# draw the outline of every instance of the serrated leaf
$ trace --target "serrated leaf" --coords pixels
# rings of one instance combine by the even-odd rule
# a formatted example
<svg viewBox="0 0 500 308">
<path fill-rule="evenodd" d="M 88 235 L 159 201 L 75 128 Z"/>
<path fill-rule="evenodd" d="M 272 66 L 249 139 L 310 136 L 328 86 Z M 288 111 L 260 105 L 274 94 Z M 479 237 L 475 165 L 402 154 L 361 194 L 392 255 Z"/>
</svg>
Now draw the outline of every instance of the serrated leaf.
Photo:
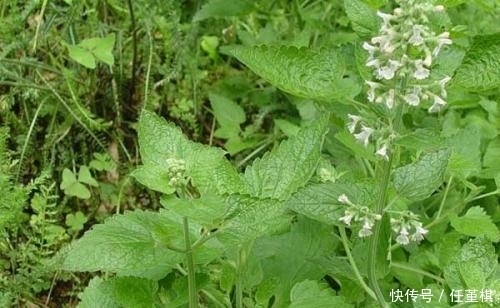
<svg viewBox="0 0 500 308">
<path fill-rule="evenodd" d="M 453 228 L 459 232 L 466 235 L 475 237 L 483 235 L 493 242 L 498 242 L 500 239 L 500 232 L 498 228 L 492 221 L 490 216 L 485 212 L 483 208 L 479 206 L 476 206 L 469 209 L 465 215 L 460 217 L 453 213 L 450 214 L 450 222 Z"/>
<path fill-rule="evenodd" d="M 303 129 L 296 135 L 281 143 L 278 148 L 265 154 L 262 158 L 256 159 L 252 165 L 246 168 L 244 175 L 244 179 L 249 194 L 261 198 L 272 198 L 280 200 L 285 200 L 300 187 L 304 186 L 313 174 L 319 161 L 323 142 L 328 126 L 328 116 L 322 116 L 313 126 Z"/>
<path fill-rule="evenodd" d="M 350 76 L 346 74 L 346 68 L 336 49 L 329 49 L 313 50 L 305 48 L 299 48 L 288 46 L 255 46 L 251 47 L 235 46 L 228 46 L 220 51 L 235 57 L 257 74 L 275 86 L 286 92 L 300 97 L 329 102 L 343 98 L 354 97 L 361 91 L 361 85 L 356 75 Z"/>
<path fill-rule="evenodd" d="M 480 149 L 481 139 L 481 135 L 478 129 L 472 126 L 467 126 L 466 128 L 462 129 L 457 133 L 451 137 L 446 139 L 446 145 L 452 150 L 452 154 L 449 160 L 448 169 L 452 174 L 460 178 L 465 179 L 480 172 L 481 166 L 481 153 Z"/>
<path fill-rule="evenodd" d="M 104 307 L 111 308 L 118 308 L 121 306 L 113 300 L 106 291 L 103 287 L 104 281 L 99 277 L 95 277 L 90 280 L 88 285 L 81 294 L 78 295 L 80 302 L 77 308 L 100 308 Z"/>
<path fill-rule="evenodd" d="M 209 97 L 213 112 L 215 116 L 217 121 L 221 126 L 225 126 L 230 127 L 238 131 L 240 127 L 239 125 L 245 121 L 245 113 L 242 107 L 241 107 L 233 101 L 223 96 L 214 93 L 210 93 Z"/>
<path fill-rule="evenodd" d="M 335 295 L 335 292 L 324 283 L 319 283 L 318 281 L 306 280 L 296 284 L 291 291 L 290 298 L 292 303 L 287 307 L 292 308 L 329 308 L 333 307 L 346 308 L 352 308 L 354 306 L 345 302 L 343 298 Z"/>
<path fill-rule="evenodd" d="M 479 237 L 471 240 L 461 248 L 460 252 L 455 256 L 448 266 L 444 268 L 444 277 L 450 289 L 460 290 L 471 289 L 480 290 L 485 288 L 486 281 L 493 273 L 498 264 L 497 255 L 491 242 L 483 237 Z"/>
<path fill-rule="evenodd" d="M 295 283 L 308 279 L 321 279 L 324 275 L 324 271 L 317 260 L 327 257 L 335 253 L 335 249 L 336 243 L 330 238 L 331 228 L 325 224 L 320 224 L 315 221 L 299 216 L 298 221 L 291 226 L 290 231 L 282 234 L 267 236 L 258 239 L 255 243 L 250 258 L 256 260 L 261 264 L 264 275 L 264 281 L 275 280 L 272 290 L 265 292 L 270 295 L 274 295 L 274 305 L 277 307 L 285 307 L 289 302 L 290 291 Z M 266 302 L 269 302 L 270 296 Z"/>
<path fill-rule="evenodd" d="M 155 281 L 147 279 L 134 277 L 115 277 L 102 283 L 102 287 L 107 295 L 112 298 L 118 303 L 120 307 L 129 308 L 150 308 L 155 307 L 156 293 L 158 290 L 158 283 Z"/>
<path fill-rule="evenodd" d="M 422 200 L 430 196 L 442 183 L 444 174 L 447 166 L 450 153 L 448 150 L 439 150 L 422 156 L 422 158 L 417 162 L 399 168 L 394 171 L 394 178 L 393 182 L 395 187 L 399 194 L 413 201 L 417 201 Z"/>
<path fill-rule="evenodd" d="M 361 37 L 367 37 L 377 33 L 379 28 L 380 23 L 375 13 L 376 11 L 362 1 L 358 0 L 345 0 L 344 5 L 346 13 L 352 25 L 352 29 Z"/>
<path fill-rule="evenodd" d="M 195 15 L 193 18 L 194 22 L 200 21 L 209 18 L 225 17 L 238 16 L 244 15 L 252 11 L 253 7 L 252 2 L 245 0 L 234 0 L 230 1 L 224 0 L 211 0 L 202 6 L 202 7 Z"/>
<path fill-rule="evenodd" d="M 461 65 L 457 70 L 452 83 L 454 83 L 466 89 L 473 91 L 485 91 L 497 88 L 500 84 L 500 34 L 491 34 L 493 35 L 476 36 L 473 41 L 472 45 L 466 54 Z"/>
<path fill-rule="evenodd" d="M 161 203 L 164 207 L 182 216 L 187 217 L 196 222 L 209 229 L 215 228 L 222 220 L 223 216 L 228 211 L 225 198 L 214 195 L 204 195 L 197 199 L 161 198 Z"/>
<path fill-rule="evenodd" d="M 61 268 L 71 271 L 106 271 L 116 273 L 120 275 L 128 275 L 152 279 L 159 279 L 163 277 L 178 263 L 182 260 L 183 256 L 167 248 L 168 243 L 173 239 L 182 236 L 181 230 L 165 215 L 161 213 L 148 212 L 138 210 L 123 214 L 115 215 L 107 220 L 102 224 L 96 225 L 81 238 L 73 244 Z"/>
<path fill-rule="evenodd" d="M 81 166 L 79 172 L 78 177 L 78 181 L 82 183 L 87 184 L 94 187 L 98 187 L 99 185 L 97 181 L 93 178 L 88 167 L 86 166 Z"/>
<path fill-rule="evenodd" d="M 346 194 L 352 202 L 359 204 L 369 205 L 375 197 L 374 192 L 374 188 L 369 185 L 358 185 L 350 183 L 346 184 L 342 183 L 326 183 L 324 184 L 317 184 L 309 185 L 301 189 L 289 199 L 286 203 L 289 209 L 313 219 L 329 225 L 343 225 L 339 220 L 347 208 L 338 202 L 338 197 L 342 194 Z"/>
<path fill-rule="evenodd" d="M 281 228 L 289 223 L 290 218 L 285 215 L 285 207 L 283 203 L 279 201 L 270 199 L 265 199 L 261 200 L 254 198 L 237 195 L 233 195 L 228 200 L 229 206 L 229 210 L 226 215 L 225 222 L 220 226 L 218 239 L 225 243 L 232 244 L 240 244 L 257 238 L 267 233 Z"/>
<path fill-rule="evenodd" d="M 165 193 L 173 192 L 173 188 L 168 183 L 168 179 L 166 162 L 168 158 L 183 159 L 186 165 L 186 176 L 190 177 L 194 186 L 201 192 L 225 194 L 244 191 L 243 181 L 231 163 L 224 158 L 225 152 L 218 148 L 198 144 L 187 139 L 177 127 L 149 111 L 143 111 L 139 120 L 138 131 L 140 151 L 143 165 L 131 174 L 142 183 L 152 189 Z"/>
</svg>

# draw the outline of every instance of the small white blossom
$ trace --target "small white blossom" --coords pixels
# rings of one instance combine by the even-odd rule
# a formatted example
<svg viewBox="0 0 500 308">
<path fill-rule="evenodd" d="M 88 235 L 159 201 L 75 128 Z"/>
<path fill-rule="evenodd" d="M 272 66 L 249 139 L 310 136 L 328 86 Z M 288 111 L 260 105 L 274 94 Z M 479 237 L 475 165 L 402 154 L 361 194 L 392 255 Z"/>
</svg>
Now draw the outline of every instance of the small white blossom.
<svg viewBox="0 0 500 308">
<path fill-rule="evenodd" d="M 376 151 L 376 154 L 380 156 L 386 160 L 389 160 L 387 153 L 387 146 L 385 143 L 383 146 Z"/>
<path fill-rule="evenodd" d="M 437 45 L 432 52 L 433 56 L 437 56 L 439 53 L 443 45 L 451 45 L 453 40 L 449 39 L 449 32 L 444 32 L 437 36 Z"/>
<path fill-rule="evenodd" d="M 415 231 L 411 237 L 413 241 L 419 242 L 423 240 L 424 239 L 424 235 L 428 233 L 428 230 L 422 227 L 422 225 L 420 222 L 416 222 L 414 223 Z"/>
<path fill-rule="evenodd" d="M 406 245 L 409 244 L 410 240 L 408 236 L 409 234 L 408 230 L 406 226 L 402 226 L 400 230 L 399 234 L 396 239 L 396 242 L 402 245 Z"/>
<path fill-rule="evenodd" d="M 346 204 L 350 204 L 350 200 L 348 198 L 346 194 L 342 194 L 338 197 L 338 201 L 341 203 Z"/>
<path fill-rule="evenodd" d="M 377 15 L 381 18 L 383 22 L 382 29 L 389 27 L 390 23 L 391 20 L 395 18 L 395 16 L 390 14 L 384 13 L 380 11 L 377 11 Z"/>
<path fill-rule="evenodd" d="M 394 89 L 390 89 L 387 94 L 386 101 L 385 100 L 386 106 L 390 109 L 392 109 L 394 105 L 395 99 L 395 91 Z"/>
<path fill-rule="evenodd" d="M 392 44 L 392 37 L 389 35 L 380 35 L 382 36 L 373 37 L 370 41 L 374 44 L 378 44 L 380 49 L 382 52 L 390 54 L 395 50 L 396 46 Z"/>
<path fill-rule="evenodd" d="M 434 7 L 435 11 L 438 12 L 443 12 L 445 9 L 446 8 L 442 5 L 438 5 Z"/>
<path fill-rule="evenodd" d="M 369 67 L 373 67 L 378 68 L 380 67 L 380 63 L 379 59 L 370 59 L 366 62 L 366 66 Z"/>
<path fill-rule="evenodd" d="M 338 219 L 343 222 L 347 225 L 350 226 L 351 222 L 354 217 L 354 213 L 353 213 L 348 210 L 346 210 L 343 216 Z"/>
<path fill-rule="evenodd" d="M 362 120 L 362 117 L 360 116 L 349 114 L 348 115 L 349 120 L 350 118 L 350 122 L 348 125 L 348 129 L 351 134 L 356 130 L 357 125 L 360 120 Z"/>
<path fill-rule="evenodd" d="M 418 106 L 420 103 L 420 90 L 418 87 L 414 87 L 413 91 L 409 93 L 407 93 L 404 97 L 404 99 L 409 105 L 414 106 Z"/>
<path fill-rule="evenodd" d="M 443 107 L 447 104 L 442 98 L 436 95 L 433 95 L 434 99 L 434 103 L 433 104 L 428 110 L 430 113 L 435 112 L 439 112 L 442 108 Z"/>
<path fill-rule="evenodd" d="M 388 65 L 381 67 L 377 70 L 377 76 L 375 76 L 379 79 L 384 79 L 389 80 L 393 79 L 397 70 L 401 65 L 402 64 L 398 61 L 394 60 L 388 60 Z"/>
<path fill-rule="evenodd" d="M 416 69 L 413 76 L 417 79 L 420 80 L 428 78 L 428 77 L 430 73 L 429 69 L 425 68 L 423 65 L 423 61 L 420 59 L 416 60 L 415 60 L 414 64 Z"/>
<path fill-rule="evenodd" d="M 424 44 L 424 39 L 422 36 L 422 25 L 414 25 L 412 29 L 412 36 L 408 39 L 408 43 L 413 44 L 411 45 L 418 46 Z"/>
<path fill-rule="evenodd" d="M 356 134 L 354 134 L 355 139 L 363 143 L 365 147 L 368 145 L 369 141 L 369 139 L 374 130 L 372 128 L 362 125 L 362 128 L 360 133 Z"/>
<path fill-rule="evenodd" d="M 448 97 L 447 96 L 447 93 L 445 87 L 447 83 L 451 80 L 451 77 L 449 76 L 445 76 L 444 78 L 439 81 L 439 84 L 441 92 L 441 96 L 444 98 Z"/>
<path fill-rule="evenodd" d="M 376 97 L 376 92 L 375 94 L 376 89 L 380 87 L 380 84 L 375 82 L 367 81 L 366 82 L 366 83 L 369 87 L 369 89 L 367 93 L 367 98 L 369 102 L 373 102 L 374 101 Z"/>
<path fill-rule="evenodd" d="M 370 57 L 373 57 L 374 54 L 379 48 L 372 45 L 367 42 L 364 42 L 362 46 L 362 48 L 369 52 Z"/>
<path fill-rule="evenodd" d="M 372 233 L 373 222 L 370 219 L 366 218 L 364 219 L 364 223 L 361 230 L 359 231 L 358 236 L 361 237 L 366 237 L 371 235 Z"/>
</svg>

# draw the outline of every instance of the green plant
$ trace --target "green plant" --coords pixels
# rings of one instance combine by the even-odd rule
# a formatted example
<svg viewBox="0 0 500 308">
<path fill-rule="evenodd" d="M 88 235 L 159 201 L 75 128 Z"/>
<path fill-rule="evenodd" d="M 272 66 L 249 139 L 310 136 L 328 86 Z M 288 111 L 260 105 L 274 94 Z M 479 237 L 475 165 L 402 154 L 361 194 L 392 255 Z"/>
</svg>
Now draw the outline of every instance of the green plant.
<svg viewBox="0 0 500 308">
<path fill-rule="evenodd" d="M 392 14 L 376 12 L 386 1 L 344 1 L 345 12 L 358 40 L 343 45 L 312 49 L 278 45 L 221 47 L 221 52 L 234 57 L 280 90 L 315 103 L 296 103 L 311 122 L 302 121 L 300 128 L 288 121 L 274 122 L 291 136 L 253 162 L 241 174 L 225 159 L 223 150 L 189 141 L 176 127 L 149 111 L 143 110 L 138 124 L 139 142 L 142 164 L 131 174 L 138 182 L 161 194 L 162 209 L 158 212 L 135 210 L 116 215 L 90 230 L 64 253 L 63 269 L 73 271 L 103 271 L 114 274 L 105 278 L 95 277 L 80 296 L 82 306 L 97 306 L 257 307 L 449 307 L 462 305 L 464 290 L 477 290 L 478 307 L 494 306 L 499 303 L 498 252 L 498 219 L 499 171 L 497 165 L 498 143 L 497 62 L 499 45 L 497 35 L 473 37 L 469 46 L 465 32 L 442 30 L 452 28 L 444 6 L 425 1 L 400 0 Z M 241 143 L 246 112 L 229 98 L 214 92 L 209 97 L 213 113 L 219 125 L 214 135 Z M 195 16 L 196 20 L 245 14 L 255 8 L 245 2 L 236 2 L 226 11 L 219 1 L 209 1 Z M 442 301 L 437 302 L 437 294 L 447 294 Z"/>
</svg>

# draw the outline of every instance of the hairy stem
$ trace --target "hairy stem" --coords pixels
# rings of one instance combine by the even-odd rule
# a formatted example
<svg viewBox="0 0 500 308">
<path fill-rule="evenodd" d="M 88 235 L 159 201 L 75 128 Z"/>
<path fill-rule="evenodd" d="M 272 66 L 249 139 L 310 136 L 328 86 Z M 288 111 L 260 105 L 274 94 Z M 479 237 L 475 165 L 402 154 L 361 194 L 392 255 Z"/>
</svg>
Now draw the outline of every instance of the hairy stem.
<svg viewBox="0 0 500 308">
<path fill-rule="evenodd" d="M 186 258 L 188 278 L 189 302 L 189 308 L 198 308 L 198 296 L 197 291 L 195 274 L 193 253 L 191 249 L 191 246 L 189 232 L 189 222 L 187 217 L 183 217 L 184 236 L 186 253 Z"/>
<path fill-rule="evenodd" d="M 366 284 L 361 274 L 360 273 L 358 268 L 352 255 L 350 250 L 347 236 L 345 232 L 345 228 L 343 227 L 339 227 L 339 231 L 341 236 L 341 240 L 343 244 L 347 257 L 356 277 L 363 288 L 367 294 L 375 300 L 377 300 L 377 297 L 373 290 Z"/>
</svg>

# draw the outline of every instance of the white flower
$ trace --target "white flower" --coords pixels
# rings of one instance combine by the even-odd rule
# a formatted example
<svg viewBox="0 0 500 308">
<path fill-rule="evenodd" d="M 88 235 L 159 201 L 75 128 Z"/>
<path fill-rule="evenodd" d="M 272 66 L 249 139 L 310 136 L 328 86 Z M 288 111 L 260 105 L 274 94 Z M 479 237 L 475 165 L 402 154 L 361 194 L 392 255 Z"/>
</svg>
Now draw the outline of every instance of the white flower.
<svg viewBox="0 0 500 308">
<path fill-rule="evenodd" d="M 369 42 L 364 42 L 362 46 L 362 48 L 369 52 L 369 54 L 371 58 L 374 54 L 379 48 L 368 43 Z"/>
<path fill-rule="evenodd" d="M 389 80 L 393 79 L 397 70 L 401 65 L 402 64 L 398 61 L 394 60 L 388 60 L 388 65 L 381 67 L 377 70 L 377 76 L 375 76 L 379 79 L 384 79 Z"/>
<path fill-rule="evenodd" d="M 416 60 L 415 60 L 414 64 L 416 69 L 413 76 L 417 79 L 420 80 L 425 79 L 429 76 L 430 72 L 430 71 L 423 66 L 423 61 L 420 59 Z"/>
<path fill-rule="evenodd" d="M 369 67 L 374 67 L 378 68 L 380 67 L 380 63 L 379 59 L 368 59 L 367 63 L 366 61 L 366 66 Z"/>
<path fill-rule="evenodd" d="M 443 12 L 445 9 L 446 8 L 442 5 L 438 5 L 434 7 L 435 11 L 438 12 Z"/>
<path fill-rule="evenodd" d="M 347 210 L 346 210 L 344 214 L 344 216 L 340 217 L 339 220 L 345 223 L 345 224 L 350 226 L 350 224 L 353 218 L 354 218 L 354 214 L 351 212 Z"/>
<path fill-rule="evenodd" d="M 387 153 L 387 146 L 385 143 L 381 148 L 376 151 L 376 154 L 380 156 L 386 160 L 389 160 Z"/>
<path fill-rule="evenodd" d="M 397 235 L 396 242 L 402 245 L 406 245 L 409 244 L 410 240 L 408 236 L 409 234 L 408 230 L 406 226 L 402 226 L 398 236 Z"/>
<path fill-rule="evenodd" d="M 361 117 L 356 115 L 348 114 L 348 118 L 350 119 L 350 123 L 348 125 L 348 129 L 351 134 L 355 132 L 358 122 L 363 118 Z"/>
<path fill-rule="evenodd" d="M 426 46 L 424 49 L 425 55 L 426 55 L 424 60 L 423 63 L 426 67 L 430 67 L 432 64 L 432 55 L 430 51 Z"/>
<path fill-rule="evenodd" d="M 365 147 L 368 145 L 369 141 L 369 139 L 374 130 L 373 129 L 363 125 L 360 133 L 356 134 L 354 134 L 355 139 L 363 143 Z"/>
<path fill-rule="evenodd" d="M 420 103 L 420 88 L 416 87 L 414 87 L 413 91 L 405 95 L 404 98 L 407 103 L 412 106 L 418 106 Z"/>
<path fill-rule="evenodd" d="M 443 106 L 444 107 L 447 103 L 442 98 L 436 95 L 434 95 L 434 102 L 432 106 L 428 109 L 428 112 L 432 113 L 433 112 L 439 112 Z"/>
<path fill-rule="evenodd" d="M 362 229 L 359 231 L 358 236 L 361 237 L 366 237 L 372 234 L 372 231 L 373 223 L 370 219 L 366 218 L 365 217 L 364 222 Z"/>
<path fill-rule="evenodd" d="M 437 56 L 439 53 L 443 45 L 451 45 L 453 40 L 449 39 L 449 32 L 444 32 L 437 36 L 437 45 L 432 52 L 433 56 Z"/>
<path fill-rule="evenodd" d="M 383 29 L 387 28 L 390 24 L 390 21 L 396 17 L 390 14 L 384 13 L 380 11 L 377 11 L 377 15 L 383 20 L 382 30 Z"/>
<path fill-rule="evenodd" d="M 376 89 L 380 87 L 380 84 L 375 82 L 368 81 L 364 82 L 369 86 L 369 89 L 367 93 L 367 99 L 371 102 L 373 102 L 374 101 L 376 97 L 376 92 L 375 94 Z"/>
<path fill-rule="evenodd" d="M 444 99 L 445 98 L 447 97 L 447 93 L 445 87 L 447 83 L 451 80 L 451 77 L 449 76 L 445 76 L 444 78 L 439 81 L 439 85 L 441 90 L 441 95 Z"/>
<path fill-rule="evenodd" d="M 419 222 L 415 222 L 417 223 L 414 223 L 415 230 L 414 234 L 411 235 L 412 240 L 418 242 L 422 241 L 424 239 L 424 235 L 428 233 L 428 230 L 422 227 L 422 224 Z"/>
<path fill-rule="evenodd" d="M 346 204 L 350 204 L 350 200 L 348 198 L 345 194 L 341 194 L 338 198 L 338 201 L 341 203 Z"/>
<path fill-rule="evenodd" d="M 395 97 L 395 91 L 394 89 L 390 89 L 387 94 L 386 102 L 386 106 L 390 109 L 392 109 L 394 105 Z"/>
<path fill-rule="evenodd" d="M 392 44 L 392 35 L 387 34 L 379 36 L 371 38 L 371 42 L 374 44 L 378 44 L 381 51 L 382 51 L 389 54 L 393 52 L 395 50 L 396 46 Z"/>
<path fill-rule="evenodd" d="M 424 44 L 424 39 L 421 34 L 422 34 L 423 26 L 421 25 L 414 25 L 412 29 L 412 36 L 409 38 L 408 43 L 413 44 L 411 45 L 418 46 Z"/>
</svg>

